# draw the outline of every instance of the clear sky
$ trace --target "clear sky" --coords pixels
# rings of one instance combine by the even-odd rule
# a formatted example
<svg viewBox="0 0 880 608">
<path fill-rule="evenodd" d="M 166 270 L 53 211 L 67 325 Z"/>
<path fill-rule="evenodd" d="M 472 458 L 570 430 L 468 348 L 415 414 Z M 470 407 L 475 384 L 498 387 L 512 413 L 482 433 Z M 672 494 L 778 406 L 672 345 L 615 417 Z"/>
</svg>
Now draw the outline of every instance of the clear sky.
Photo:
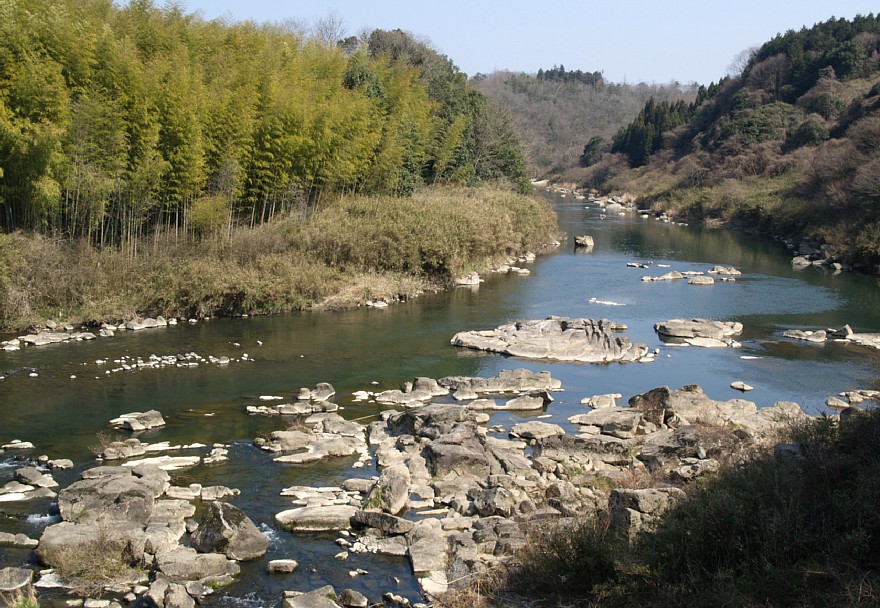
<svg viewBox="0 0 880 608">
<path fill-rule="evenodd" d="M 507 69 L 528 72 L 563 64 L 567 70 L 602 71 L 607 81 L 709 83 L 725 75 L 736 55 L 790 29 L 796 29 L 835 17 L 850 18 L 880 11 L 877 0 L 506 0 L 444 0 L 431 2 L 405 0 L 181 0 L 188 13 L 199 11 L 204 19 L 223 17 L 236 21 L 281 21 L 290 18 L 312 22 L 334 13 L 342 18 L 347 34 L 356 35 L 366 29 L 403 29 L 425 39 L 469 75 Z"/>
</svg>

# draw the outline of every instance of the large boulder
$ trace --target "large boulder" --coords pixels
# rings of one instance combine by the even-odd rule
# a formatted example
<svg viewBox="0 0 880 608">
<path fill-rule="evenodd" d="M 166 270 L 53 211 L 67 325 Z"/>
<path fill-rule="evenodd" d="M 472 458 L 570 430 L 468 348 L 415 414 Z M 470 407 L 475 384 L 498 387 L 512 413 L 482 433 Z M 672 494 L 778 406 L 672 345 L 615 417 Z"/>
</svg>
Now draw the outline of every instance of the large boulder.
<svg viewBox="0 0 880 608">
<path fill-rule="evenodd" d="M 441 478 L 451 473 L 458 475 L 468 475 L 480 478 L 487 476 L 491 469 L 491 461 L 476 430 L 462 425 L 457 427 L 454 431 L 446 434 L 434 440 L 425 448 L 423 453 L 431 476 Z"/>
<path fill-rule="evenodd" d="M 663 338 L 669 338 L 682 341 L 686 344 L 697 346 L 709 347 L 739 346 L 732 336 L 742 333 L 743 327 L 740 322 L 731 322 L 715 321 L 698 318 L 691 319 L 673 319 L 655 324 L 653 329 Z"/>
<path fill-rule="evenodd" d="M 240 569 L 236 562 L 228 559 L 225 555 L 214 553 L 197 553 L 195 549 L 186 547 L 179 547 L 172 550 L 158 554 L 155 559 L 158 569 L 170 580 L 174 582 L 197 581 L 227 581 L 239 573 Z"/>
<path fill-rule="evenodd" d="M 195 600 L 188 594 L 184 585 L 177 583 L 169 582 L 168 580 L 159 578 L 155 581 L 144 596 L 144 603 L 150 608 L 195 608 Z"/>
<path fill-rule="evenodd" d="M 130 475 L 110 475 L 77 481 L 59 492 L 58 499 L 59 510 L 64 520 L 78 523 L 99 522 L 128 522 L 145 524 L 153 509 L 155 498 L 153 490 L 142 482 L 140 478 Z"/>
<path fill-rule="evenodd" d="M 137 432 L 160 427 L 165 426 L 165 422 L 160 412 L 156 410 L 150 410 L 146 412 L 133 412 L 122 415 L 110 421 L 110 424 L 115 428 Z"/>
<path fill-rule="evenodd" d="M 453 345 L 509 355 L 529 358 L 596 363 L 618 361 L 633 361 L 650 360 L 647 346 L 643 344 L 633 344 L 628 338 L 612 333 L 624 327 L 609 321 L 578 318 L 550 317 L 544 320 L 521 321 L 501 326 L 494 330 L 460 332 L 451 339 Z"/>
<path fill-rule="evenodd" d="M 278 513 L 275 517 L 277 524 L 290 531 L 329 531 L 346 529 L 350 528 L 350 520 L 358 509 L 354 506 L 344 505 L 331 505 L 333 506 L 310 507 L 304 507 L 287 510 Z"/>
<path fill-rule="evenodd" d="M 213 500 L 203 514 L 197 529 L 192 535 L 193 546 L 199 551 L 205 553 L 221 553 L 234 560 L 248 560 L 257 558 L 267 553 L 268 539 L 240 509 L 228 503 Z"/>
<path fill-rule="evenodd" d="M 618 489 L 612 490 L 608 503 L 612 527 L 632 540 L 641 532 L 651 530 L 655 525 L 662 514 L 686 498 L 685 493 L 679 488 L 649 488 L 647 489 Z"/>
<path fill-rule="evenodd" d="M 546 390 L 547 391 L 558 391 L 562 389 L 561 381 L 552 377 L 549 371 L 535 372 L 525 369 L 517 369 L 515 370 L 502 370 L 497 377 L 490 378 L 454 376 L 441 378 L 438 383 L 442 386 L 454 391 L 462 390 L 471 393 L 514 393 Z"/>
<path fill-rule="evenodd" d="M 70 522 L 61 522 L 48 527 L 43 531 L 36 552 L 39 559 L 48 566 L 56 566 L 75 555 L 93 555 L 97 553 L 105 554 L 111 552 L 119 555 L 136 556 L 143 555 L 147 540 L 143 525 L 132 522 L 111 522 L 75 524 Z"/>
<path fill-rule="evenodd" d="M 33 571 L 28 569 L 15 567 L 0 568 L 0 598 L 11 598 L 17 595 L 25 596 L 31 588 L 31 583 L 33 576 Z M 8 605 L 12 606 L 13 602 Z"/>
</svg>

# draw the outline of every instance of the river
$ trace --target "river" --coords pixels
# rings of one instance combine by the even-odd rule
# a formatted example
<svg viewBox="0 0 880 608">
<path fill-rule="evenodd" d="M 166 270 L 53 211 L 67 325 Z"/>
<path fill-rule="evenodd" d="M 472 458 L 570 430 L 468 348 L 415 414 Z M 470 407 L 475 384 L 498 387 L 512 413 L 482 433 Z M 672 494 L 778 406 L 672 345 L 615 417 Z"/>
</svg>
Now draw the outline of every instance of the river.
<svg viewBox="0 0 880 608">
<path fill-rule="evenodd" d="M 95 462 L 89 450 L 110 419 L 125 412 L 159 409 L 168 426 L 141 439 L 147 441 L 229 443 L 230 461 L 173 474 L 174 484 L 222 484 L 242 490 L 234 500 L 271 538 L 266 558 L 243 564 L 241 578 L 208 602 L 217 606 L 275 604 L 284 589 L 309 590 L 324 584 L 358 589 L 374 602 L 387 590 L 418 600 L 420 596 L 406 559 L 353 554 L 347 562 L 335 562 L 334 535 L 293 535 L 275 526 L 274 514 L 291 506 L 278 492 L 291 485 L 336 485 L 346 478 L 374 476 L 375 468 L 352 468 L 355 457 L 305 466 L 280 465 L 252 444 L 254 438 L 285 427 L 282 419 L 247 416 L 244 406 L 258 403 L 258 395 L 295 396 L 300 387 L 332 382 L 344 417 L 370 421 L 383 407 L 351 400 L 352 391 L 396 388 L 414 376 L 493 375 L 504 369 L 550 370 L 565 389 L 547 409 L 551 421 L 570 429 L 565 418 L 584 410 L 579 400 L 590 395 L 618 392 L 626 398 L 661 385 L 700 384 L 711 398 L 722 400 L 744 397 L 728 385 L 738 379 L 756 388 L 745 397 L 763 407 L 780 400 L 795 401 L 812 414 L 823 412 L 826 397 L 851 388 L 876 388 L 880 352 L 843 343 L 810 344 L 781 337 L 786 328 L 821 329 L 849 324 L 858 332 L 880 332 L 880 293 L 877 278 L 813 267 L 795 270 L 783 244 L 724 230 L 679 226 L 629 214 L 602 219 L 598 210 L 573 199 L 553 197 L 561 228 L 570 237 L 559 249 L 530 263 L 531 276 L 491 275 L 477 288 L 460 288 L 389 307 L 242 319 L 214 319 L 95 340 L 0 352 L 0 443 L 19 438 L 37 445 L 31 454 L 0 453 L 0 485 L 10 480 L 19 458 L 41 454 L 75 460 L 75 469 L 54 473 L 63 487 Z M 627 337 L 661 350 L 654 363 L 593 365 L 523 360 L 457 349 L 448 344 L 452 334 L 465 329 L 489 329 L 509 321 L 550 315 L 608 318 L 628 325 Z M 741 321 L 745 327 L 738 350 L 667 347 L 656 336 L 652 324 L 679 316 Z M 0 504 L 0 530 L 37 536 L 52 519 L 51 501 Z M 191 352 L 234 359 L 229 365 L 119 371 L 114 360 Z M 733 282 L 691 287 L 683 281 L 646 283 L 640 277 L 675 270 L 705 271 L 715 264 L 733 265 L 744 273 Z M 271 577 L 265 574 L 267 559 L 296 558 L 301 568 L 291 576 Z M 28 551 L 0 548 L 0 568 L 34 559 Z M 574 235 L 592 234 L 596 246 L 588 254 L 574 250 Z M 508 427 L 520 417 L 500 411 L 489 424 Z M 628 268 L 626 262 L 653 262 L 649 269 Z M 353 579 L 348 572 L 359 567 L 370 573 Z M 622 305 L 612 306 L 590 302 L 591 298 Z"/>
</svg>

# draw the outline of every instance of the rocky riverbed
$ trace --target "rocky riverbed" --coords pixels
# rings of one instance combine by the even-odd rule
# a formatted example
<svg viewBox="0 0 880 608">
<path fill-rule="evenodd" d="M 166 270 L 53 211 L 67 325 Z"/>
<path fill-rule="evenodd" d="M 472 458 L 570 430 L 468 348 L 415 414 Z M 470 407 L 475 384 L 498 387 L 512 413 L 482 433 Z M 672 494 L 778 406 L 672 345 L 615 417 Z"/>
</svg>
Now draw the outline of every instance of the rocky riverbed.
<svg viewBox="0 0 880 608">
<path fill-rule="evenodd" d="M 553 407 L 553 394 L 565 388 L 548 373 L 512 369 L 493 377 L 416 378 L 396 391 L 363 392 L 382 409 L 377 420 L 365 424 L 342 417 L 333 401 L 334 388 L 325 382 L 300 391 L 294 404 L 248 406 L 248 414 L 278 417 L 281 428 L 254 441 L 254 448 L 271 452 L 278 463 L 306 465 L 328 458 L 357 458 L 361 464 L 376 464 L 376 477 L 347 479 L 337 486 L 296 486 L 277 489 L 291 504 L 274 516 L 277 527 L 291 535 L 335 534 L 326 541 L 338 545 L 337 560 L 344 563 L 351 554 L 405 555 L 427 601 L 515 554 L 535 527 L 607 511 L 614 526 L 630 536 L 651 525 L 663 511 L 684 498 L 683 485 L 774 441 L 778 431 L 807 416 L 796 403 L 780 402 L 762 407 L 741 399 L 715 401 L 696 384 L 675 389 L 661 387 L 629 397 L 626 407 L 616 404 L 621 395 L 584 396 L 584 411 L 567 419 L 574 431 L 533 417 L 504 428 L 489 424 L 488 410 L 501 408 L 537 412 Z M 39 563 L 4 575 L 21 588 L 58 589 L 95 607 L 129 603 L 170 608 L 191 607 L 241 575 L 241 562 L 262 558 L 266 551 L 267 537 L 234 503 L 237 489 L 186 483 L 180 467 L 200 465 L 209 446 L 148 444 L 135 437 L 103 447 L 102 461 L 82 472 L 82 478 L 59 489 L 46 462 L 18 468 L 14 487 L 4 487 L 0 496 L 19 501 L 27 491 L 55 497 L 61 521 L 47 527 L 38 539 L 15 534 L 0 537 L 0 542 L 33 551 Z M 300 608 L 323 596 L 326 606 L 403 605 L 413 603 L 390 588 L 382 597 L 367 597 L 356 590 L 327 588 L 298 595 L 295 559 L 274 559 L 265 565 L 271 574 L 291 577 L 290 592 L 278 601 Z M 164 423 L 159 412 L 134 412 L 110 422 L 133 432 Z M 77 567 L 90 561 L 96 552 L 106 557 L 101 566 L 112 573 L 99 579 Z M 191 450 L 201 454 L 181 463 L 171 456 L 144 459 L 144 454 Z M 876 398 L 876 392 L 853 391 L 848 406 Z M 353 568 L 352 578 L 367 574 Z"/>
</svg>

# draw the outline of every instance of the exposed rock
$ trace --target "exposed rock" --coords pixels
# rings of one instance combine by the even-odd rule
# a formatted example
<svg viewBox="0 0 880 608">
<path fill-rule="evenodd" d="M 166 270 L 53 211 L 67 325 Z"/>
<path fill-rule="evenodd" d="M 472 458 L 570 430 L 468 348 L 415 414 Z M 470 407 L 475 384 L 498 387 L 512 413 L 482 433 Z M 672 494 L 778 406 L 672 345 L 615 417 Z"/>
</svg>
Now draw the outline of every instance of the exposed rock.
<svg viewBox="0 0 880 608">
<path fill-rule="evenodd" d="M 621 393 L 615 393 L 611 394 L 596 395 L 582 399 L 581 403 L 595 409 L 617 406 L 616 405 L 617 400 L 622 398 Z"/>
<path fill-rule="evenodd" d="M 654 329 L 662 337 L 680 339 L 687 344 L 704 347 L 721 346 L 740 346 L 737 342 L 732 339 L 733 336 L 742 332 L 743 326 L 738 322 L 724 322 L 695 318 L 693 319 L 675 319 L 655 324 Z"/>
<path fill-rule="evenodd" d="M 19 533 L 20 534 L 14 534 L 6 532 L 0 532 L 0 546 L 8 546 L 24 548 L 34 548 L 40 544 L 38 540 L 29 538 L 27 535 Z"/>
<path fill-rule="evenodd" d="M 594 242 L 593 237 L 588 235 L 582 236 L 575 236 L 575 244 L 577 247 L 592 248 L 594 247 Z"/>
<path fill-rule="evenodd" d="M 335 506 L 312 507 L 303 507 L 279 512 L 275 517 L 277 523 L 289 531 L 323 531 L 340 530 L 349 528 L 351 518 L 358 509 L 354 506 L 344 505 L 333 505 Z"/>
<path fill-rule="evenodd" d="M 472 431 L 444 435 L 430 443 L 425 449 L 425 458 L 433 477 L 443 477 L 453 472 L 459 475 L 465 474 L 477 477 L 484 477 L 490 473 L 491 464 L 479 437 Z"/>
<path fill-rule="evenodd" d="M 15 470 L 14 475 L 15 479 L 21 483 L 43 488 L 53 488 L 59 485 L 49 474 L 44 474 L 35 467 L 22 467 Z"/>
<path fill-rule="evenodd" d="M 733 381 L 730 385 L 733 389 L 742 391 L 743 392 L 747 392 L 753 390 L 753 387 L 741 381 Z"/>
<path fill-rule="evenodd" d="M 157 579 L 150 587 L 144 597 L 146 605 L 155 608 L 194 608 L 195 604 L 194 599 L 188 594 L 185 586 L 181 584 L 171 582 L 165 579 Z"/>
<path fill-rule="evenodd" d="M 683 491 L 677 488 L 650 488 L 648 489 L 618 489 L 612 490 L 609 500 L 609 509 L 612 527 L 625 534 L 629 538 L 633 540 L 638 533 L 652 529 L 660 515 L 679 502 L 683 501 L 686 497 Z"/>
<path fill-rule="evenodd" d="M 576 425 L 597 427 L 601 433 L 618 437 L 622 439 L 628 439 L 635 436 L 643 418 L 642 413 L 636 409 L 615 407 L 597 409 L 584 414 L 577 415 L 569 418 L 568 421 Z"/>
<path fill-rule="evenodd" d="M 156 410 L 150 410 L 146 412 L 134 412 L 122 415 L 109 421 L 109 424 L 115 428 L 120 429 L 128 430 L 136 432 L 159 427 L 165 426 L 165 422 L 160 412 Z"/>
<path fill-rule="evenodd" d="M 513 426 L 510 431 L 510 436 L 527 440 L 536 439 L 542 439 L 547 437 L 566 434 L 560 426 L 539 421 L 529 421 L 524 423 L 519 423 Z"/>
<path fill-rule="evenodd" d="M 682 273 L 675 271 L 671 271 L 663 275 L 654 277 L 650 276 L 643 276 L 642 279 L 643 282 L 656 282 L 665 281 L 680 280 L 684 278 L 684 276 Z"/>
<path fill-rule="evenodd" d="M 339 608 L 337 601 L 337 594 L 332 586 L 328 585 L 309 592 L 285 598 L 283 604 L 283 608 Z"/>
<path fill-rule="evenodd" d="M 372 528 L 379 530 L 383 533 L 393 535 L 405 534 L 412 530 L 413 526 L 413 522 L 384 512 L 372 510 L 359 510 L 354 513 L 351 519 L 352 526 Z"/>
<path fill-rule="evenodd" d="M 194 581 L 226 581 L 239 573 L 240 569 L 235 561 L 227 559 L 224 555 L 216 553 L 197 553 L 195 549 L 184 547 L 178 547 L 172 550 L 160 553 L 156 557 L 156 562 L 159 570 L 170 580 L 175 582 Z"/>
<path fill-rule="evenodd" d="M 129 522 L 145 524 L 152 511 L 156 496 L 154 490 L 142 483 L 140 479 L 131 475 L 108 475 L 91 479 L 86 479 L 73 483 L 59 493 L 58 502 L 61 515 L 64 520 L 80 523 L 99 522 Z"/>
<path fill-rule="evenodd" d="M 694 277 L 689 277 L 687 283 L 690 285 L 714 285 L 715 281 L 714 278 L 705 276 L 692 276 Z"/>
<path fill-rule="evenodd" d="M 597 363 L 617 361 L 630 362 L 649 359 L 647 346 L 643 344 L 633 344 L 628 338 L 613 335 L 622 327 L 607 320 L 579 319 L 556 317 L 550 317 L 545 320 L 522 321 L 502 326 L 494 330 L 461 332 L 452 337 L 452 345 L 529 358 Z"/>
<path fill-rule="evenodd" d="M 824 343 L 827 338 L 827 333 L 823 330 L 812 331 L 806 330 L 788 330 L 783 332 L 783 336 L 788 338 L 816 343 Z"/>
<path fill-rule="evenodd" d="M 708 270 L 709 274 L 728 275 L 741 275 L 742 272 L 731 266 L 723 266 L 717 265 Z"/>
<path fill-rule="evenodd" d="M 439 521 L 434 519 L 427 519 L 416 522 L 413 530 L 408 534 L 409 550 L 409 556 L 413 571 L 417 576 L 428 575 L 433 572 L 445 572 L 447 561 L 447 543 L 446 536 Z"/>
<path fill-rule="evenodd" d="M 369 603 L 367 597 L 356 591 L 349 589 L 345 589 L 338 595 L 338 603 L 347 608 L 366 608 Z"/>
<path fill-rule="evenodd" d="M 268 539 L 240 509 L 228 503 L 213 501 L 203 513 L 197 530 L 192 535 L 193 546 L 200 552 L 218 552 L 236 560 L 248 560 L 257 558 L 265 554 L 268 546 Z"/>
<path fill-rule="evenodd" d="M 461 286 L 470 286 L 479 285 L 482 281 L 479 274 L 476 271 L 467 275 L 460 277 L 455 280 L 455 284 Z"/>
<path fill-rule="evenodd" d="M 299 566 L 297 561 L 290 559 L 278 559 L 274 560 L 271 560 L 268 564 L 267 570 L 269 574 L 286 574 L 293 573 Z"/>
<path fill-rule="evenodd" d="M 30 588 L 33 577 L 33 571 L 28 569 L 15 567 L 7 567 L 0 570 L 0 598 L 11 598 L 17 594 L 26 595 Z"/>
<path fill-rule="evenodd" d="M 543 390 L 552 391 L 562 390 L 561 380 L 553 379 L 549 371 L 535 372 L 525 369 L 517 369 L 515 370 L 502 370 L 497 377 L 492 378 L 472 377 L 448 377 L 442 378 L 438 381 L 439 385 L 454 391 L 469 390 L 475 393 L 517 393 Z"/>
</svg>

